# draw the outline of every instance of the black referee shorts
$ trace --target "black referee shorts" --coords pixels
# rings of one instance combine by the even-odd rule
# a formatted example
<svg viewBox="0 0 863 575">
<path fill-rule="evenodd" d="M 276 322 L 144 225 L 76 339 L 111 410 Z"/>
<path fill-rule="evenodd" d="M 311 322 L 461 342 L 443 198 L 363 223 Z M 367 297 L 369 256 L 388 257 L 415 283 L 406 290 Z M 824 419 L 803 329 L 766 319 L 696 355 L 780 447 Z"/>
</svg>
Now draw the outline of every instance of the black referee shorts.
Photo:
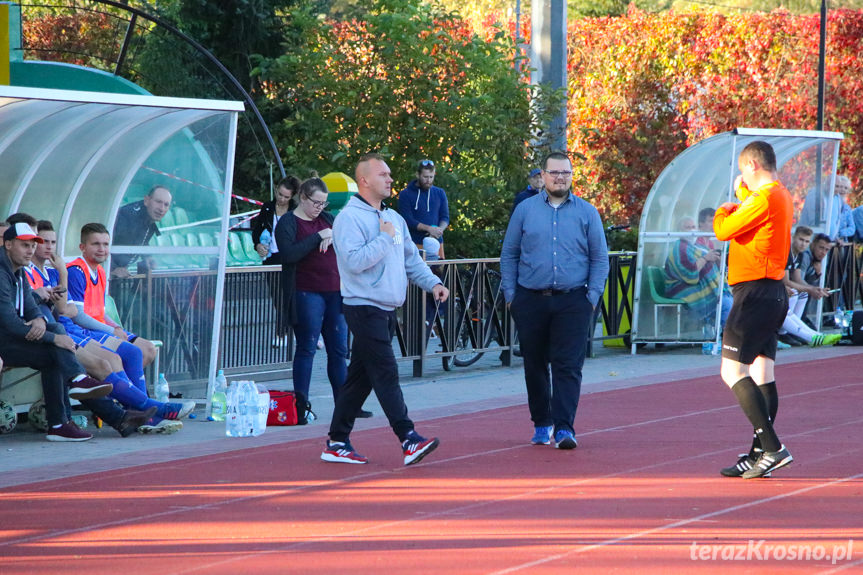
<svg viewBox="0 0 863 575">
<path fill-rule="evenodd" d="M 759 355 L 775 360 L 777 345 L 777 333 L 783 322 L 788 310 L 788 300 L 782 280 L 760 279 L 737 284 L 732 287 L 733 303 L 727 319 L 722 338 L 722 356 L 749 366 Z"/>
</svg>

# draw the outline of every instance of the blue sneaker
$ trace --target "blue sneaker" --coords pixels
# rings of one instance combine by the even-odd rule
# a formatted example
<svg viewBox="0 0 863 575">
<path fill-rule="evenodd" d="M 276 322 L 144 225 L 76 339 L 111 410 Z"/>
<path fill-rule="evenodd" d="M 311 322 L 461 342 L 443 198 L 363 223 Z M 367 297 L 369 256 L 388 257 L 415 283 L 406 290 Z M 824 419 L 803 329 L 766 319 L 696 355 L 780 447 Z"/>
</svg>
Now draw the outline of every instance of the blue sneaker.
<svg viewBox="0 0 863 575">
<path fill-rule="evenodd" d="M 158 416 L 164 419 L 173 420 L 179 420 L 184 418 L 194 411 L 196 404 L 196 402 L 192 400 L 183 400 L 181 399 L 176 402 L 169 402 L 161 404 L 157 413 Z"/>
<path fill-rule="evenodd" d="M 553 426 L 535 426 L 535 432 L 530 442 L 534 445 L 550 445 L 553 432 Z"/>
<path fill-rule="evenodd" d="M 567 430 L 558 430 L 555 435 L 555 447 L 558 449 L 573 449 L 578 446 L 577 441 L 573 433 Z"/>
</svg>

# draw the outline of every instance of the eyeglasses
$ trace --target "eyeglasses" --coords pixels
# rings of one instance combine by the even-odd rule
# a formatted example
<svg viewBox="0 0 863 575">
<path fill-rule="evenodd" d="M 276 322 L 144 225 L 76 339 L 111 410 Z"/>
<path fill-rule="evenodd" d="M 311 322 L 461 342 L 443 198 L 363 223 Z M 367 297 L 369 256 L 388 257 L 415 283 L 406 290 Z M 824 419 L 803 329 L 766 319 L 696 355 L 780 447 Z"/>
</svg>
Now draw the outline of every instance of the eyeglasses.
<svg viewBox="0 0 863 575">
<path fill-rule="evenodd" d="M 573 171 L 565 171 L 554 170 L 550 171 L 546 171 L 546 173 L 550 175 L 554 178 L 564 177 L 568 177 L 572 176 Z"/>
<path fill-rule="evenodd" d="M 314 206 L 321 209 L 325 208 L 329 205 L 329 201 L 317 201 L 309 199 L 308 201 Z"/>
<path fill-rule="evenodd" d="M 434 168 L 435 166 L 434 162 L 431 160 L 426 159 L 419 162 L 420 169 L 421 168 Z"/>
</svg>

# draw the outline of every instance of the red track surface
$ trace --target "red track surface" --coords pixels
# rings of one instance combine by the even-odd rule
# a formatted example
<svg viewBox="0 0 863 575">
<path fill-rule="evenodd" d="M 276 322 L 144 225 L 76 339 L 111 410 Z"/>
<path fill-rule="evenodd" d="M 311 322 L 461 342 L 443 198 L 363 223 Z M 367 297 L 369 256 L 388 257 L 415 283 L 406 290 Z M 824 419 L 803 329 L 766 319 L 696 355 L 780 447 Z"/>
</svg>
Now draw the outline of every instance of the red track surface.
<svg viewBox="0 0 863 575">
<path fill-rule="evenodd" d="M 853 357 L 779 367 L 780 405 L 777 429 L 796 461 L 767 480 L 722 479 L 717 472 L 749 445 L 748 423 L 718 376 L 583 396 L 576 424 L 581 446 L 570 453 L 526 444 L 532 430 L 525 407 L 490 410 L 468 416 L 418 422 L 419 432 L 441 437 L 441 447 L 418 466 L 403 468 L 397 442 L 389 430 L 357 431 L 352 440 L 372 462 L 366 466 L 330 464 L 318 461 L 323 439 L 283 444 L 0 490 L 0 574 L 168 574 L 182 573 L 317 574 L 629 573 L 764 573 L 863 572 L 863 379 Z M 815 559 L 821 554 L 845 553 L 833 566 L 830 558 Z M 746 561 L 729 561 L 728 553 L 751 557 Z"/>
</svg>

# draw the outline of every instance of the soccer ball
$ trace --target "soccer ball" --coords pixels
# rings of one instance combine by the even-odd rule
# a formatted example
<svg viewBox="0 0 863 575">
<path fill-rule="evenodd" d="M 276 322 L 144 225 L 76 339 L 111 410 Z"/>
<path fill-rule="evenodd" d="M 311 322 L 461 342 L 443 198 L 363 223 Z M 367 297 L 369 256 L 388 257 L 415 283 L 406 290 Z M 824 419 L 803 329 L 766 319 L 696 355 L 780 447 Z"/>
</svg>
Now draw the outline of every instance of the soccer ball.
<svg viewBox="0 0 863 575">
<path fill-rule="evenodd" d="M 44 399 L 42 397 L 31 405 L 28 414 L 28 421 L 33 429 L 36 431 L 47 432 L 48 428 L 47 415 Z"/>
<path fill-rule="evenodd" d="M 0 434 L 10 433 L 14 430 L 17 424 L 17 415 L 13 407 L 5 401 L 0 400 Z"/>
</svg>

